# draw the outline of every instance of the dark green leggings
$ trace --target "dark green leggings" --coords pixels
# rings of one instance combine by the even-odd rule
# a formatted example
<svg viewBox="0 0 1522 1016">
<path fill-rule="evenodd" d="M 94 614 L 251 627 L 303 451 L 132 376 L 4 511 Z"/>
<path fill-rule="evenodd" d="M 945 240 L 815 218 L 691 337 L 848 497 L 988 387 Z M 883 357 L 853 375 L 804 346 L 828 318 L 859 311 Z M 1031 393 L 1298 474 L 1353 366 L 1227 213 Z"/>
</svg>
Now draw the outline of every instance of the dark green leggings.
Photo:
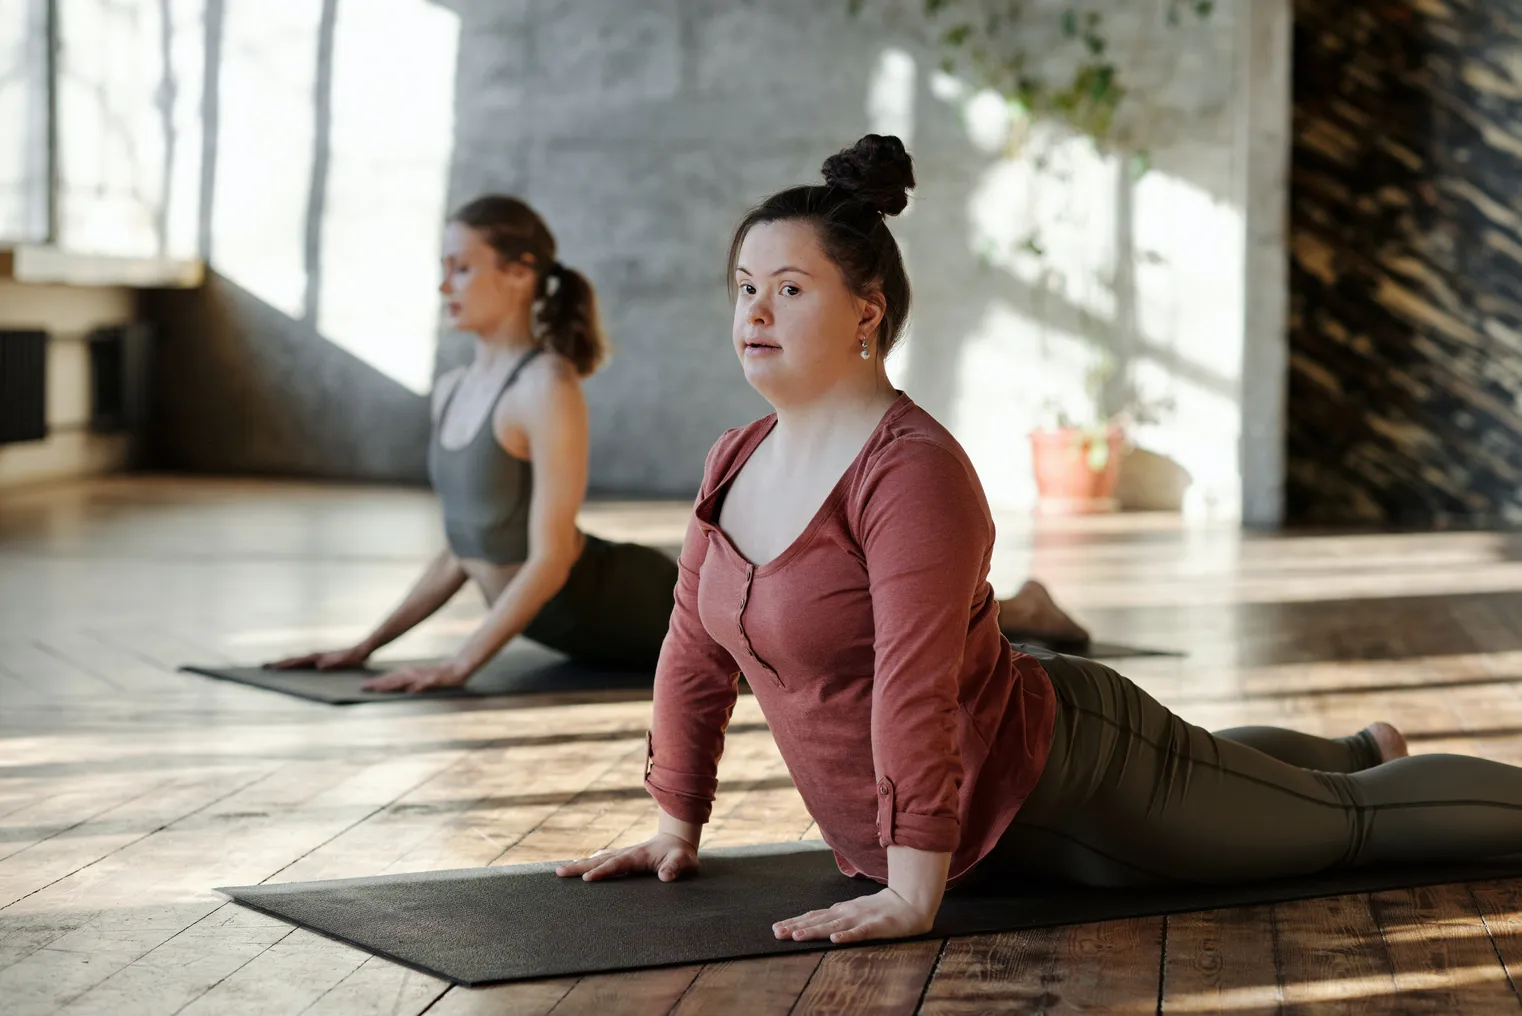
<svg viewBox="0 0 1522 1016">
<path fill-rule="evenodd" d="M 634 543 L 613 543 L 588 534 L 581 554 L 564 586 L 544 607 L 524 631 L 525 636 L 582 662 L 618 668 L 653 670 L 670 623 L 678 571 L 675 560 L 658 550 Z"/>
<path fill-rule="evenodd" d="M 1366 733 L 1331 740 L 1271 727 L 1244 727 L 1212 734 L 1179 718 L 1120 674 L 1096 662 L 1020 647 L 1039 659 L 1050 675 L 1059 700 L 1052 748 L 1041 779 L 1001 841 L 979 868 L 1051 875 L 1097 886 L 1252 880 L 1384 862 L 1459 862 L 1522 852 L 1522 768 L 1463 755 L 1423 755 L 1380 764 L 1377 747 Z"/>
</svg>

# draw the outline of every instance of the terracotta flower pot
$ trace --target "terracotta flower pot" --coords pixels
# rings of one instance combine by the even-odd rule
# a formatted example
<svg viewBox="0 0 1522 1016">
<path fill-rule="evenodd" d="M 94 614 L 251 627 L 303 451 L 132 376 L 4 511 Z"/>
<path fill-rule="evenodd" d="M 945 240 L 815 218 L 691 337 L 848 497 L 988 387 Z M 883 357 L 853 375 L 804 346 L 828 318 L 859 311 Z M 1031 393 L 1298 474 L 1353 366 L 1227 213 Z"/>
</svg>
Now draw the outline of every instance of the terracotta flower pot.
<svg viewBox="0 0 1522 1016">
<path fill-rule="evenodd" d="M 1125 436 L 1121 427 L 1111 426 L 1104 435 L 1105 447 L 1098 450 L 1094 446 L 1098 436 L 1091 431 L 1072 428 L 1033 431 L 1030 435 L 1033 467 L 1038 493 L 1037 511 L 1043 514 L 1063 515 L 1114 512 L 1119 506 L 1115 495 L 1121 460 L 1125 450 Z M 1100 469 L 1093 468 L 1096 460 L 1102 462 Z"/>
</svg>

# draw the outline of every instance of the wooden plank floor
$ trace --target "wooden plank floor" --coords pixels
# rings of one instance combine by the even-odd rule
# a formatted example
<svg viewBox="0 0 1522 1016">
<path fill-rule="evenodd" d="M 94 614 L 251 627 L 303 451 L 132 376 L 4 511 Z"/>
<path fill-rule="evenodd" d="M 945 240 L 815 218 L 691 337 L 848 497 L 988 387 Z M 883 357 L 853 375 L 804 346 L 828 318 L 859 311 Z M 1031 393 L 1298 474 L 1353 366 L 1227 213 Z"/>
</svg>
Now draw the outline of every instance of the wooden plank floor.
<svg viewBox="0 0 1522 1016">
<path fill-rule="evenodd" d="M 334 708 L 174 672 L 180 662 L 253 660 L 354 638 L 394 602 L 440 539 L 426 492 L 254 482 L 127 478 L 0 494 L 0 1013 L 622 1014 L 1522 1012 L 1522 882 L 1440 887 L 1254 908 L 465 990 L 226 903 L 211 886 L 560 859 L 643 838 L 655 815 L 639 784 L 648 703 L 536 700 L 414 703 Z M 1003 518 L 993 580 L 1002 593 L 1032 568 L 1108 640 L 1188 649 L 1188 657 L 1126 661 L 1121 669 L 1190 719 L 1214 727 L 1265 721 L 1337 736 L 1384 717 L 1405 727 L 1416 751 L 1458 750 L 1522 764 L 1522 536 L 1493 533 L 1254 536 L 1227 529 L 1183 530 L 1174 518 L 1146 515 L 1063 522 Z M 752 700 L 742 699 L 721 774 L 725 783 L 707 842 L 736 844 L 805 837 L 813 830 Z M 584 524 L 602 535 L 670 545 L 680 540 L 686 505 L 611 503 L 589 506 Z M 481 604 L 466 595 L 389 652 L 399 658 L 447 651 L 481 614 Z"/>
</svg>

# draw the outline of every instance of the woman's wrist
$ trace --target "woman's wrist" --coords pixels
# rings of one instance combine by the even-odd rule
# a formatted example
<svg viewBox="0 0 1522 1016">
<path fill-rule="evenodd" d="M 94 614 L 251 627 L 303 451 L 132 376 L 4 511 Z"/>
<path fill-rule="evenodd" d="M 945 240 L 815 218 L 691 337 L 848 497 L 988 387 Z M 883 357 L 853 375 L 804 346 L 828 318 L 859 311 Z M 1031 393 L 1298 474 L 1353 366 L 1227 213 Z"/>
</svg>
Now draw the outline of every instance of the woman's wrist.
<svg viewBox="0 0 1522 1016">
<path fill-rule="evenodd" d="M 688 843 L 694 850 L 698 849 L 702 828 L 701 824 L 689 822 L 677 818 L 661 811 L 658 822 L 658 833 L 677 837 Z"/>
<path fill-rule="evenodd" d="M 447 661 L 453 674 L 463 681 L 479 670 L 496 655 L 495 651 L 488 653 L 482 653 L 478 651 L 472 651 L 471 647 L 465 646 Z"/>
<path fill-rule="evenodd" d="M 889 874 L 888 887 L 917 911 L 932 919 L 938 910 L 944 896 L 951 857 L 950 853 L 933 852 L 891 845 L 887 849 Z"/>
</svg>

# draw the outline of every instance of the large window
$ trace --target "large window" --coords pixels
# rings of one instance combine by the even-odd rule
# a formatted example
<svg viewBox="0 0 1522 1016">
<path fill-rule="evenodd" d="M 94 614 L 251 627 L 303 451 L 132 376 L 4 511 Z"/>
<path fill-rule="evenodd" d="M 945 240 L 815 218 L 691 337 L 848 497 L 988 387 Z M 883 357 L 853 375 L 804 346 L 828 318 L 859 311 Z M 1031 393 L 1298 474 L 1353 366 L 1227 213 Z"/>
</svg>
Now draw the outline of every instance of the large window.
<svg viewBox="0 0 1522 1016">
<path fill-rule="evenodd" d="M 142 258 L 191 258 L 197 256 L 201 153 L 201 110 L 203 95 L 205 0 L 54 0 L 57 23 L 57 245 L 71 253 Z"/>
<path fill-rule="evenodd" d="M 204 88 L 206 0 L 0 0 L 0 246 L 44 244 L 61 255 L 134 259 L 193 259 L 198 257 Z"/>
<path fill-rule="evenodd" d="M 47 0 L 0 0 L 0 244 L 42 241 L 47 238 L 49 210 L 49 100 L 47 70 Z"/>
</svg>

